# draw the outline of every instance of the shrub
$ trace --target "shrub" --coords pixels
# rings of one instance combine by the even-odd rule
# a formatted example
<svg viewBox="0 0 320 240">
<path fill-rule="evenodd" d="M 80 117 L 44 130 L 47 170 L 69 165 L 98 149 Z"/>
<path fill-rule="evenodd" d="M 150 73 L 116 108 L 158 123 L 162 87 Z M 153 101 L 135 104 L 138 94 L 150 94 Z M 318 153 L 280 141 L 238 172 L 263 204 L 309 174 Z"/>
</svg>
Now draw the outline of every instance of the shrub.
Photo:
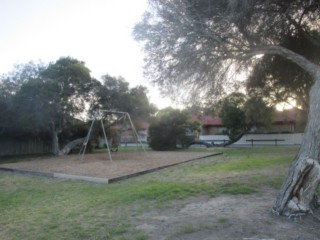
<svg viewBox="0 0 320 240">
<path fill-rule="evenodd" d="M 193 136 L 191 133 L 196 129 L 200 127 L 196 124 L 191 122 L 189 116 L 186 112 L 175 109 L 169 108 L 165 108 L 167 109 L 160 110 L 157 114 L 152 120 L 149 129 L 149 143 L 150 147 L 154 150 L 171 150 L 176 149 L 178 145 L 182 147 L 187 147 L 193 140 Z"/>
</svg>

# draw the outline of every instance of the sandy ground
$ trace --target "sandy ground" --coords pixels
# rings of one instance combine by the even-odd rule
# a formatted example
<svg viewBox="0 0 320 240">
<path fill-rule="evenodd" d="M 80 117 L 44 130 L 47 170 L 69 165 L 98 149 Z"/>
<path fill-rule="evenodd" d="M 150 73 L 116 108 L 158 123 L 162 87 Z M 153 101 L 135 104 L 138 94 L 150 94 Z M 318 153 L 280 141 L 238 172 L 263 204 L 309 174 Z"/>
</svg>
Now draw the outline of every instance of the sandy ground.
<svg viewBox="0 0 320 240">
<path fill-rule="evenodd" d="M 107 151 L 106 153 L 94 154 L 86 154 L 83 159 L 78 155 L 71 155 L 56 157 L 40 158 L 28 159 L 28 161 L 4 164 L 0 164 L 0 167 L 7 168 L 40 172 L 64 173 L 65 174 L 86 176 L 104 178 L 110 179 L 136 173 L 147 170 L 164 166 L 183 162 L 201 157 L 203 157 L 213 153 L 181 152 L 122 152 L 112 153 L 112 161 L 110 160 Z"/>
</svg>

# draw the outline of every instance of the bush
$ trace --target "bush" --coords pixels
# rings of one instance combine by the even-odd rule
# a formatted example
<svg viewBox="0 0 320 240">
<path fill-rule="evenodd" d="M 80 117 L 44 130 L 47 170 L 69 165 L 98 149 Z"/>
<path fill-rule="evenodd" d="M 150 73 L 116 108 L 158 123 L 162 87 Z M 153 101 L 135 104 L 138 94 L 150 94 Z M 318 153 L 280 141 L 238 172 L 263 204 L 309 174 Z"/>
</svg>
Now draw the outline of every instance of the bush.
<svg viewBox="0 0 320 240">
<path fill-rule="evenodd" d="M 152 120 L 149 129 L 149 146 L 154 150 L 171 150 L 176 149 L 178 145 L 182 147 L 188 147 L 193 140 L 193 136 L 187 133 L 193 132 L 199 126 L 196 124 L 190 122 L 188 114 L 182 111 L 170 108 L 166 108 L 158 112 L 156 116 Z"/>
</svg>

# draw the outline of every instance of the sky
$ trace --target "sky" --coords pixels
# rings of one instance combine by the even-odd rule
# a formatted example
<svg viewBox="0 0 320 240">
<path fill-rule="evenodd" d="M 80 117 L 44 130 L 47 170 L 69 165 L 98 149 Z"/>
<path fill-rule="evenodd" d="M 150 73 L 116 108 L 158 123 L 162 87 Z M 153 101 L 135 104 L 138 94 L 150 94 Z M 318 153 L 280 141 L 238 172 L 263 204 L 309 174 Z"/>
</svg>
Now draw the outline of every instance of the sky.
<svg viewBox="0 0 320 240">
<path fill-rule="evenodd" d="M 115 77 L 122 76 L 130 83 L 130 88 L 139 85 L 145 85 L 149 90 L 149 100 L 160 108 L 173 105 L 168 98 L 161 97 L 156 87 L 151 86 L 143 76 L 143 52 L 140 44 L 133 39 L 132 32 L 134 25 L 141 20 L 143 13 L 147 8 L 147 0 L 0 0 L 0 73 L 6 73 L 13 69 L 14 64 L 22 64 L 31 61 L 41 61 L 45 63 L 53 62 L 62 57 L 69 56 L 85 62 L 93 77 L 100 79 L 102 75 L 108 74 Z"/>
</svg>

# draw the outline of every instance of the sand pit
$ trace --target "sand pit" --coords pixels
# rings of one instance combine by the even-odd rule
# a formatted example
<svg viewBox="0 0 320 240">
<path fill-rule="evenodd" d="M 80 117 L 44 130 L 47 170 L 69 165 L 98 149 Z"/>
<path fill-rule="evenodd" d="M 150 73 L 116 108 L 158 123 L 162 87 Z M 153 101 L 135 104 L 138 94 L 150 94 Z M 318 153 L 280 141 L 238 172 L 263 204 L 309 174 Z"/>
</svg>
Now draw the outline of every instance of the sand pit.
<svg viewBox="0 0 320 240">
<path fill-rule="evenodd" d="M 40 158 L 29 159 L 26 161 L 14 163 L 0 164 L 0 170 L 41 176 L 64 178 L 85 180 L 89 181 L 109 183 L 114 182 L 131 177 L 161 169 L 170 166 L 215 155 L 214 153 L 192 152 L 118 152 L 112 154 L 112 162 L 106 153 L 92 154 L 86 154 L 82 161 L 78 155 L 72 155 L 56 157 Z"/>
</svg>

